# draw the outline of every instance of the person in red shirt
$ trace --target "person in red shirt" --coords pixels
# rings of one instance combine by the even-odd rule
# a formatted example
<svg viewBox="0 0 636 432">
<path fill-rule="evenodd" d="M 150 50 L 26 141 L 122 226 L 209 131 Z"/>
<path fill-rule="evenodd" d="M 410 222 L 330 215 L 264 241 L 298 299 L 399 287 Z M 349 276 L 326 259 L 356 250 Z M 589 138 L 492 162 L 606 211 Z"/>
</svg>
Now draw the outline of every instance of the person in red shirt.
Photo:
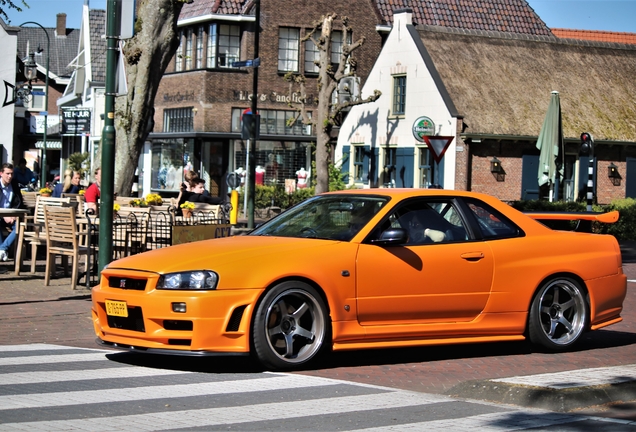
<svg viewBox="0 0 636 432">
<path fill-rule="evenodd" d="M 94 214 L 98 214 L 98 203 L 100 196 L 101 167 L 95 170 L 95 181 L 87 189 L 84 195 L 85 200 L 87 208 L 93 210 Z"/>
</svg>

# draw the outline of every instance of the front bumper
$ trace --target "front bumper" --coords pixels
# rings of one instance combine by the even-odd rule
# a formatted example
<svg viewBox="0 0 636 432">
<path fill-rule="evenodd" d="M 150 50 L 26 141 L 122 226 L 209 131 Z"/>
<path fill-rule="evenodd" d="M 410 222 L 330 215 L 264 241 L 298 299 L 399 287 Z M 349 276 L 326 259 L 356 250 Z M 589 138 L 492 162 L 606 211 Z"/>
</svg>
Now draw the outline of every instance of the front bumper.
<svg viewBox="0 0 636 432">
<path fill-rule="evenodd" d="M 152 352 L 183 354 L 190 352 L 194 355 L 205 355 L 213 353 L 249 353 L 250 341 L 249 333 L 253 308 L 262 290 L 254 289 L 198 291 L 159 290 L 154 289 L 159 275 L 154 273 L 121 270 L 116 272 L 103 272 L 101 284 L 92 290 L 92 316 L 96 335 L 100 343 L 122 349 Z M 128 314 L 127 318 L 106 315 L 106 300 L 125 302 Z M 145 287 L 128 289 L 109 286 L 109 278 L 136 280 L 145 280 Z M 182 313 L 173 311 L 172 303 L 185 303 L 186 311 Z"/>
</svg>

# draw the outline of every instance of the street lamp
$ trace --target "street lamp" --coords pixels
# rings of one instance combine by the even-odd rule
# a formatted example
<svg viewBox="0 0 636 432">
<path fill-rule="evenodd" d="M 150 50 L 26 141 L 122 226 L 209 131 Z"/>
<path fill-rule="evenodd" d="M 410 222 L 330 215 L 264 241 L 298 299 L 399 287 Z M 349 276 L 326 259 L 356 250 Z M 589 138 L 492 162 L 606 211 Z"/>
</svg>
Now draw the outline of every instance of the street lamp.
<svg viewBox="0 0 636 432">
<path fill-rule="evenodd" d="M 48 33 L 43 26 L 36 22 L 29 21 L 23 23 L 18 27 L 22 27 L 27 24 L 32 24 L 41 28 L 44 32 L 47 39 L 46 62 L 45 91 L 44 112 L 43 110 L 44 120 L 43 143 L 43 153 L 42 158 L 40 183 L 42 187 L 46 187 L 47 169 L 46 159 L 47 145 L 48 111 L 49 79 L 50 49 L 50 38 Z M 34 53 L 29 53 L 29 59 L 25 67 L 25 76 L 29 82 L 35 79 L 37 75 L 37 66 L 34 60 Z"/>
</svg>

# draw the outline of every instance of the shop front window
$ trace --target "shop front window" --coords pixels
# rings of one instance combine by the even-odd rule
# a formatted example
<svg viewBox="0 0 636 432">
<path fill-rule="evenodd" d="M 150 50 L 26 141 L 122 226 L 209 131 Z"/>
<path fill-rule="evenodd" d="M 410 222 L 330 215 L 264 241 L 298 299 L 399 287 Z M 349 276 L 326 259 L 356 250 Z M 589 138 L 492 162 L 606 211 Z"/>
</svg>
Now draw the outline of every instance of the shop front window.
<svg viewBox="0 0 636 432">
<path fill-rule="evenodd" d="M 194 148 L 192 140 L 169 140 L 153 142 L 152 149 L 151 188 L 154 191 L 165 191 L 178 192 L 183 179 L 184 170 L 190 161 Z"/>
</svg>

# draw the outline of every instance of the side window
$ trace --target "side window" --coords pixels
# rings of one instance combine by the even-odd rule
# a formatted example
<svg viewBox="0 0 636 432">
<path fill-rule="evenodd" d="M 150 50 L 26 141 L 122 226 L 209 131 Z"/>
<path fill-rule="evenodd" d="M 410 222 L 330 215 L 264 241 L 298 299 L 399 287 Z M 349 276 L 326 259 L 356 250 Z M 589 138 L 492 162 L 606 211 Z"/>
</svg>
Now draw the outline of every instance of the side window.
<svg viewBox="0 0 636 432">
<path fill-rule="evenodd" d="M 453 201 L 448 199 L 436 199 L 432 200 L 418 200 L 399 207 L 389 217 L 387 227 L 406 229 L 408 236 L 408 245 L 417 245 L 435 243 L 448 243 L 466 241 L 468 237 L 465 224 Z"/>
<path fill-rule="evenodd" d="M 467 200 L 468 207 L 475 218 L 485 239 L 495 239 L 516 237 L 523 235 L 523 232 L 514 224 L 504 216 L 488 205 L 478 200 Z"/>
</svg>

